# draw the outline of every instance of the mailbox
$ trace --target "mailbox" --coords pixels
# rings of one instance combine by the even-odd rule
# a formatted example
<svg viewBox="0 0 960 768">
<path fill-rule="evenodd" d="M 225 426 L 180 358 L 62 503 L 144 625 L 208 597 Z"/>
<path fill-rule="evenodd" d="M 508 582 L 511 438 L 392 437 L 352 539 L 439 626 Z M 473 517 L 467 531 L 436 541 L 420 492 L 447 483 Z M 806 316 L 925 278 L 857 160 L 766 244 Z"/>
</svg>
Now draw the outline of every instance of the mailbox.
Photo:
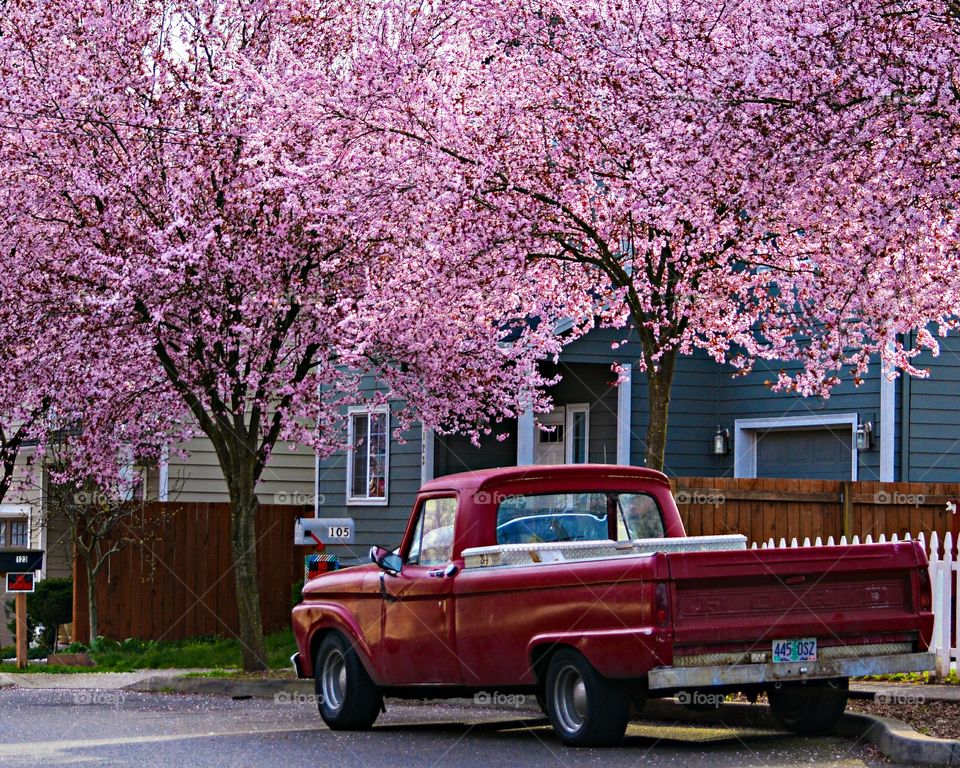
<svg viewBox="0 0 960 768">
<path fill-rule="evenodd" d="M 330 544 L 354 544 L 355 526 L 353 518 L 298 518 L 295 524 L 294 543 L 301 546 L 308 546 L 321 543 L 325 545 Z"/>
<path fill-rule="evenodd" d="M 1 549 L 0 554 L 0 573 L 6 573 L 10 572 L 19 573 L 43 570 L 44 550 L 10 549 Z"/>
</svg>

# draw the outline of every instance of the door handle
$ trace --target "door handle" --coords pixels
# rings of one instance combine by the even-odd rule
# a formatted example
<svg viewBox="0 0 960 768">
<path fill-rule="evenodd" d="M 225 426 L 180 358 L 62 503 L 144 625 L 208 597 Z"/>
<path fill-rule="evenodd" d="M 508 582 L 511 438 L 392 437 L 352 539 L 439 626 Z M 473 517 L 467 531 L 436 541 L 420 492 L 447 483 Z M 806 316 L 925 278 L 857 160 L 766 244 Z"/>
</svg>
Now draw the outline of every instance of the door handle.
<svg viewBox="0 0 960 768">
<path fill-rule="evenodd" d="M 380 594 L 383 599 L 388 602 L 397 602 L 398 598 L 392 595 L 386 590 L 385 583 L 385 574 L 381 571 L 379 580 L 380 584 Z"/>
</svg>

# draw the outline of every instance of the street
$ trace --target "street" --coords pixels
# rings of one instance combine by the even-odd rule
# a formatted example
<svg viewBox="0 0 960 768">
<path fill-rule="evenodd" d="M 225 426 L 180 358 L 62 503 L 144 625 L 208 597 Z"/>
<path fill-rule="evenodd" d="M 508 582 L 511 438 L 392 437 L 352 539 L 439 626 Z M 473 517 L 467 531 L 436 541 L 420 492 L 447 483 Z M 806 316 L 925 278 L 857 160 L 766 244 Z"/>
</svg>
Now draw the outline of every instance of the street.
<svg viewBox="0 0 960 768">
<path fill-rule="evenodd" d="M 833 766 L 892 765 L 870 746 L 838 738 L 804 739 L 770 731 L 632 723 L 621 747 L 608 750 L 575 750 L 561 746 L 544 720 L 526 720 L 531 712 L 475 706 L 387 702 L 387 710 L 372 731 L 361 733 L 334 733 L 322 726 L 313 703 L 186 695 L 133 693 L 115 690 L 30 690 L 9 688 L 0 690 L 0 721 L 4 738 L 0 747 L 0 765 L 23 767 L 56 765 L 141 766 L 281 766 L 285 768 L 318 765 L 405 768 L 409 766 L 477 765 L 572 766 L 681 766 L 709 761 L 712 766 Z"/>
</svg>

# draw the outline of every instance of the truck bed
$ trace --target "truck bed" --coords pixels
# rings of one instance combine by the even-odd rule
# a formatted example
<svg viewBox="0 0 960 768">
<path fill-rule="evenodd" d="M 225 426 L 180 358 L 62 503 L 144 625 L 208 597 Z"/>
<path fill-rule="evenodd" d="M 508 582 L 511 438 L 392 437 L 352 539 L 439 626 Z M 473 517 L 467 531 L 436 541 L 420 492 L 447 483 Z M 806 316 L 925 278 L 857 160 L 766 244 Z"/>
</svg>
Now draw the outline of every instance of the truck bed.
<svg viewBox="0 0 960 768">
<path fill-rule="evenodd" d="M 780 673 L 795 675 L 797 670 L 782 662 L 773 665 L 772 648 L 775 640 L 816 638 L 817 662 L 805 665 L 811 677 L 870 673 L 884 666 L 883 658 L 913 654 L 926 649 L 933 629 L 929 608 L 919 605 L 922 553 L 914 542 L 883 544 L 667 554 L 673 638 L 673 672 L 651 672 L 651 687 L 730 684 L 753 681 L 765 666 L 764 678 Z M 857 660 L 856 672 L 847 661 Z"/>
</svg>

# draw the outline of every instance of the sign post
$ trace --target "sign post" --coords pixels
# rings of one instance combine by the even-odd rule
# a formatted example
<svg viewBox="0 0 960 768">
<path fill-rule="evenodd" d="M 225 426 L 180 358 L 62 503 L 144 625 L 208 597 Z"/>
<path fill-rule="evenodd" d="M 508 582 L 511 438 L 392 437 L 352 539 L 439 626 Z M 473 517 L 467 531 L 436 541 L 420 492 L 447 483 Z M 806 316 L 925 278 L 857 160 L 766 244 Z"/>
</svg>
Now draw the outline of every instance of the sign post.
<svg viewBox="0 0 960 768">
<path fill-rule="evenodd" d="M 0 574 L 3 574 L 6 585 L 6 592 L 15 594 L 16 655 L 18 669 L 26 669 L 28 661 L 27 594 L 34 591 L 35 579 L 35 571 L 42 570 L 44 553 L 42 550 L 0 550 Z"/>
<path fill-rule="evenodd" d="M 28 642 L 27 619 L 27 594 L 22 592 L 15 595 L 15 603 L 16 641 L 16 648 L 17 668 L 22 670 L 26 668 L 28 663 Z"/>
</svg>

